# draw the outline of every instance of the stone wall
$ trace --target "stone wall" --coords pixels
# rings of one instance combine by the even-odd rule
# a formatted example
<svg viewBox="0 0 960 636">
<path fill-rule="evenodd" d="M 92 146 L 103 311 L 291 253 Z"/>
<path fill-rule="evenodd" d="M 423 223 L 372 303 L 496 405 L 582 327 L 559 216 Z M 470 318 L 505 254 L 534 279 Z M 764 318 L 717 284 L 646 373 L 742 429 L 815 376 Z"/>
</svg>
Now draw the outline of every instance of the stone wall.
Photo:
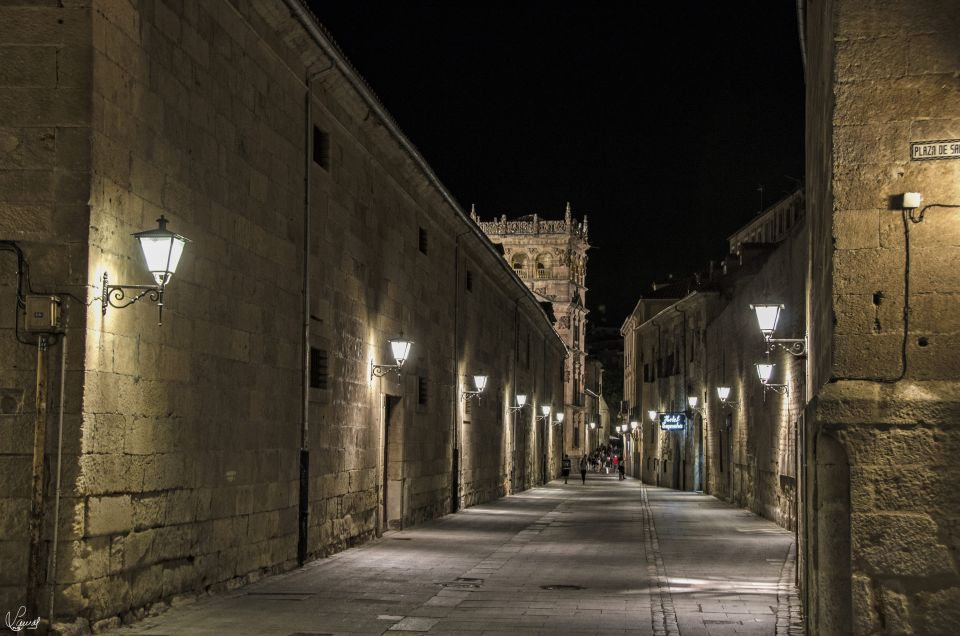
<svg viewBox="0 0 960 636">
<path fill-rule="evenodd" d="M 807 178 L 810 190 L 812 230 L 811 326 L 815 351 L 815 398 L 810 413 L 811 432 L 806 447 L 809 476 L 809 527 L 805 528 L 806 604 L 812 630 L 824 633 L 951 633 L 960 621 L 960 580 L 957 496 L 960 399 L 960 332 L 956 318 L 960 304 L 956 262 L 960 253 L 960 210 L 931 206 L 918 224 L 905 218 L 900 197 L 903 192 L 921 192 L 925 204 L 960 204 L 960 160 L 910 161 L 910 142 L 960 138 L 960 50 L 955 37 L 960 27 L 960 9 L 954 1 L 930 0 L 908 3 L 837 0 L 810 3 L 807 129 Z"/>
<path fill-rule="evenodd" d="M 536 300 L 439 184 L 405 138 L 377 113 L 379 105 L 334 49 L 319 46 L 281 0 L 207 3 L 121 0 L 81 9 L 45 9 L 40 23 L 19 8 L 0 9 L 5 38 L 16 45 L 14 23 L 52 47 L 75 46 L 56 80 L 79 94 L 67 120 L 37 117 L 9 134 L 23 150 L 20 161 L 38 174 L 4 174 L 0 201 L 45 206 L 50 217 L 34 235 L 16 234 L 10 238 L 43 241 L 29 251 L 35 281 L 51 271 L 50 286 L 88 285 L 87 299 L 100 295 L 97 281 L 107 271 L 112 282 L 149 283 L 131 233 L 153 226 L 159 215 L 192 240 L 166 292 L 162 327 L 157 325 L 157 308 L 147 301 L 101 315 L 97 301 L 71 327 L 76 363 L 75 417 L 66 434 L 68 488 L 56 579 L 58 617 L 106 627 L 158 601 L 228 588 L 297 565 L 301 492 L 306 494 L 306 558 L 319 557 L 401 527 L 537 484 L 559 472 L 559 432 L 533 419 L 541 403 L 561 404 L 563 346 Z M 2 495 L 13 516 L 3 581 L 5 598 L 15 604 L 22 575 L 22 518 L 30 448 L 18 440 Z M 371 377 L 371 364 L 392 363 L 387 339 L 402 333 L 415 342 L 401 373 Z M 310 181 L 309 318 L 303 312 L 305 175 Z M 485 398 L 467 411 L 460 395 L 480 369 L 491 376 Z M 33 353 L 21 346 L 11 384 L 29 397 Z M 33 112 L 62 90 L 54 84 L 20 95 L 22 113 Z M 23 185 L 26 176 L 55 179 L 66 208 Z M 4 206 L 0 226 L 21 233 L 25 214 Z M 519 386 L 529 394 L 531 405 L 516 417 L 507 407 Z M 312 81 L 311 127 L 306 127 L 306 76 L 321 70 Z M 12 323 L 10 276 L 5 275 L 2 305 Z M 306 492 L 300 488 L 300 457 L 310 458 Z M 29 416 L 8 418 L 28 440 Z M 61 34 L 60 18 L 77 29 L 71 41 Z M 62 245 L 78 239 L 76 252 Z"/>
<path fill-rule="evenodd" d="M 0 241 L 17 241 L 27 259 L 30 288 L 23 292 L 56 293 L 62 297 L 64 319 L 70 326 L 64 408 L 63 483 L 69 493 L 75 481 L 80 419 L 85 313 L 82 306 L 67 293 L 82 299 L 85 295 L 90 182 L 91 9 L 81 1 L 68 8 L 54 8 L 26 1 L 4 3 L 0 14 Z M 0 607 L 5 612 L 23 603 L 29 547 L 28 534 L 36 393 L 37 335 L 16 332 L 12 325 L 23 322 L 16 309 L 17 255 L 0 247 Z M 46 354 L 49 423 L 45 483 L 52 489 L 59 396 L 63 341 L 56 341 Z M 67 542 L 79 538 L 79 519 L 70 514 L 75 502 L 71 493 L 63 502 L 65 511 L 61 516 L 60 537 Z M 39 562 L 49 559 L 49 544 L 42 545 Z M 47 501 L 46 516 L 52 520 L 53 504 Z"/>
</svg>

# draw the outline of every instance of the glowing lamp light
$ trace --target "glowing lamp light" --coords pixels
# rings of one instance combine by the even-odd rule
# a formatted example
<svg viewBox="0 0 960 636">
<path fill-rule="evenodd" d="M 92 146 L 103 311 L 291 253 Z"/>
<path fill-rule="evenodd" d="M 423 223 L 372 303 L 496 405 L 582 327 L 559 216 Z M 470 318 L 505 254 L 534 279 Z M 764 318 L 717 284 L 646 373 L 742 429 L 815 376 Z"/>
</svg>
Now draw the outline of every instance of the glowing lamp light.
<svg viewBox="0 0 960 636">
<path fill-rule="evenodd" d="M 631 430 L 634 430 L 638 428 L 639 424 L 636 420 L 630 422 L 630 426 Z"/>
<path fill-rule="evenodd" d="M 391 365 L 385 364 L 376 364 L 371 360 L 371 370 L 370 377 L 371 381 L 375 377 L 383 377 L 388 371 L 393 370 L 399 375 L 401 369 L 408 357 L 413 342 L 404 338 L 401 333 L 399 337 L 388 339 L 392 354 L 395 360 L 395 364 Z"/>
<path fill-rule="evenodd" d="M 757 363 L 756 365 L 757 374 L 762 384 L 767 384 L 772 376 L 775 364 L 763 363 Z"/>
<path fill-rule="evenodd" d="M 548 405 L 542 405 L 541 408 L 541 412 L 544 418 L 548 417 L 551 413 L 552 408 Z"/>
<path fill-rule="evenodd" d="M 521 409 L 525 406 L 527 400 L 527 396 L 524 394 L 517 394 L 516 399 L 517 404 Z"/>
<path fill-rule="evenodd" d="M 589 425 L 590 429 L 593 430 L 596 428 L 596 423 L 594 422 L 590 422 Z"/>
<path fill-rule="evenodd" d="M 755 312 L 759 327 L 765 338 L 771 338 L 776 328 L 781 311 L 785 306 L 781 304 L 758 304 L 756 305 L 750 305 L 751 309 Z"/>
<path fill-rule="evenodd" d="M 167 229 L 167 220 L 163 214 L 157 221 L 158 228 L 138 232 L 133 235 L 139 242 L 147 267 L 159 287 L 166 285 L 176 270 L 186 244 L 191 241 L 186 238 Z"/>
<path fill-rule="evenodd" d="M 731 387 L 725 386 L 720 386 L 716 389 L 718 397 L 721 402 L 726 402 L 729 398 L 731 391 Z"/>
<path fill-rule="evenodd" d="M 146 297 L 155 302 L 159 310 L 159 324 L 162 324 L 164 290 L 177 268 L 185 246 L 190 240 L 167 229 L 167 219 L 162 215 L 157 221 L 159 227 L 132 234 L 138 240 L 147 267 L 154 279 L 155 285 L 125 284 L 110 284 L 108 273 L 104 272 L 102 278 L 101 310 L 104 316 L 109 306 L 119 309 L 127 307 Z M 128 291 L 132 296 L 127 296 Z"/>
<path fill-rule="evenodd" d="M 656 421 L 657 417 L 658 414 L 656 410 L 648 410 L 648 416 L 651 421 Z"/>
<path fill-rule="evenodd" d="M 477 392 L 483 392 L 487 383 L 488 376 L 484 375 L 475 375 L 474 380 Z"/>
<path fill-rule="evenodd" d="M 687 399 L 690 409 L 696 409 L 698 402 L 698 397 L 696 396 L 689 396 Z"/>
<path fill-rule="evenodd" d="M 556 414 L 556 419 L 557 423 L 562 423 L 564 419 L 565 414 L 561 412 L 560 412 Z"/>
<path fill-rule="evenodd" d="M 622 432 L 626 432 L 628 427 L 629 426 L 625 423 L 619 427 Z"/>
</svg>

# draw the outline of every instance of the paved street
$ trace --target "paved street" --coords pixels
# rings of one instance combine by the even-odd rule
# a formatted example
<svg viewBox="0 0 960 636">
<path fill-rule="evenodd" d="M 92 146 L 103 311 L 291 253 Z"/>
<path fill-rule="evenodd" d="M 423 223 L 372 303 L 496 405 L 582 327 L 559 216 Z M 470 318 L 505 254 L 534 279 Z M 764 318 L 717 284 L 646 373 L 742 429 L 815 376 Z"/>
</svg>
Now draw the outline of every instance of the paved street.
<svg viewBox="0 0 960 636">
<path fill-rule="evenodd" d="M 707 635 L 734 634 L 787 634 L 797 631 L 797 605 L 793 587 L 792 534 L 743 510 L 720 503 L 712 497 L 641 485 L 637 480 L 617 481 L 615 476 L 589 474 L 586 486 L 571 478 L 569 486 L 560 481 L 488 504 L 471 508 L 417 528 L 387 534 L 383 539 L 237 590 L 180 606 L 114 634 L 271 634 L 301 636 L 427 632 L 431 634 L 659 634 Z"/>
</svg>

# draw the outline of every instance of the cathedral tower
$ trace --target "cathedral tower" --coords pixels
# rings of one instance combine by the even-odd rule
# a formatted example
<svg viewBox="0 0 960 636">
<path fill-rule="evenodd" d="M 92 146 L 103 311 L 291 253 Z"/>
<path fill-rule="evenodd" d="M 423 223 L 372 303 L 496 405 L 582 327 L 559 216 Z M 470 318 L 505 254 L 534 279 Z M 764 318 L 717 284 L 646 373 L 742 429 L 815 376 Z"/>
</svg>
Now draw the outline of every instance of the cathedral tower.
<svg viewBox="0 0 960 636">
<path fill-rule="evenodd" d="M 580 223 L 573 218 L 570 206 L 567 202 L 564 218 L 560 220 L 545 220 L 534 214 L 508 221 L 506 214 L 498 220 L 483 223 L 472 208 L 471 216 L 493 243 L 502 246 L 505 258 L 538 299 L 551 304 L 555 328 L 569 351 L 564 370 L 563 440 L 564 451 L 572 457 L 587 452 L 587 426 L 591 416 L 584 379 L 586 367 L 585 334 L 586 330 L 585 281 L 588 243 L 588 224 L 586 215 Z"/>
</svg>

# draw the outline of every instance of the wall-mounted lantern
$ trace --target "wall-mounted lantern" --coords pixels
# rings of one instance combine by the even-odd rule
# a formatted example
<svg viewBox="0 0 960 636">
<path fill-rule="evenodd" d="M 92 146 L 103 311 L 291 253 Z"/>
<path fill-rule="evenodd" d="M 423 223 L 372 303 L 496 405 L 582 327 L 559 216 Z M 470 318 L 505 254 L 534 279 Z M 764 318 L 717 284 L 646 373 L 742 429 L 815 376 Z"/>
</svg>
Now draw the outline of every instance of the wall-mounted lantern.
<svg viewBox="0 0 960 636">
<path fill-rule="evenodd" d="M 371 366 L 370 379 L 384 376 L 388 371 L 393 370 L 399 375 L 402 367 L 408 358 L 411 346 L 413 342 L 404 338 L 401 333 L 399 337 L 393 338 L 388 341 L 390 345 L 392 354 L 395 360 L 395 364 L 391 365 L 387 364 L 376 364 L 371 361 Z"/>
<path fill-rule="evenodd" d="M 595 422 L 591 422 L 590 421 L 589 426 L 591 430 L 595 430 L 596 428 L 596 424 Z"/>
<path fill-rule="evenodd" d="M 565 415 L 563 412 L 558 412 L 556 415 L 555 423 L 558 425 L 562 425 Z"/>
<path fill-rule="evenodd" d="M 756 363 L 755 365 L 758 376 L 764 388 L 765 393 L 768 389 L 780 394 L 785 394 L 787 389 L 786 384 L 771 384 L 770 382 L 774 369 L 776 365 L 771 363 Z"/>
<path fill-rule="evenodd" d="M 527 397 L 525 394 L 516 394 L 516 405 L 508 407 L 512 411 L 519 411 L 523 409 L 526 405 Z"/>
<path fill-rule="evenodd" d="M 157 220 L 158 228 L 139 232 L 132 234 L 138 241 L 148 269 L 155 279 L 155 285 L 146 285 L 110 284 L 107 271 L 103 273 L 101 301 L 102 316 L 106 314 L 108 306 L 120 309 L 130 306 L 146 296 L 159 307 L 159 320 L 158 324 L 162 324 L 163 298 L 164 290 L 176 270 L 185 246 L 190 240 L 167 229 L 167 219 L 163 215 Z M 126 295 L 127 290 L 139 292 L 128 299 Z"/>
<path fill-rule="evenodd" d="M 653 422 L 657 421 L 658 417 L 658 411 L 654 410 L 647 410 L 648 418 Z"/>
<path fill-rule="evenodd" d="M 635 420 L 630 422 L 630 428 L 632 431 L 637 429 L 639 426 L 639 422 Z"/>
<path fill-rule="evenodd" d="M 796 356 L 806 355 L 807 350 L 807 338 L 797 339 L 783 339 L 773 338 L 780 314 L 784 307 L 784 304 L 751 304 L 750 308 L 755 312 L 759 327 L 764 337 L 768 354 L 776 346 Z"/>
<path fill-rule="evenodd" d="M 464 401 L 468 401 L 475 397 L 479 400 L 485 388 L 488 377 L 484 374 L 473 375 L 476 390 L 463 390 L 461 396 Z"/>
<path fill-rule="evenodd" d="M 542 415 L 537 417 L 537 421 L 549 421 L 552 410 L 552 407 L 549 405 L 541 405 L 541 411 Z"/>
<path fill-rule="evenodd" d="M 702 413 L 702 409 L 698 408 L 699 401 L 697 396 L 687 396 L 688 407 L 690 412 Z"/>
<path fill-rule="evenodd" d="M 730 401 L 729 399 L 731 392 L 731 387 L 727 386 L 718 386 L 716 390 L 717 394 L 722 406 L 726 407 L 731 408 L 738 406 L 738 402 Z"/>
</svg>

